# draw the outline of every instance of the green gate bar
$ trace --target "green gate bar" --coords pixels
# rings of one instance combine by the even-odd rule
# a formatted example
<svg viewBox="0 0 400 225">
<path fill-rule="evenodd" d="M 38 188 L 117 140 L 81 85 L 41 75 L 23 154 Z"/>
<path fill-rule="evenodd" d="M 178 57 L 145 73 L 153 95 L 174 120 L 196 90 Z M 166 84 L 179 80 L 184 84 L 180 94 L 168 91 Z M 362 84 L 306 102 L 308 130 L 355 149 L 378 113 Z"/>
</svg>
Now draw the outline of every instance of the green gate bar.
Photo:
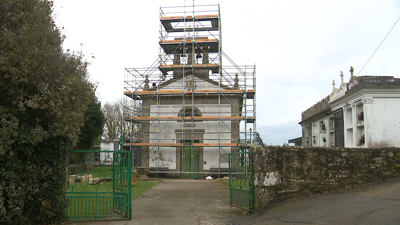
<svg viewBox="0 0 400 225">
<path fill-rule="evenodd" d="M 254 179 L 253 160 L 253 156 L 252 152 L 237 152 L 233 153 L 229 153 L 229 182 L 230 198 L 230 202 L 231 206 L 241 207 L 250 211 L 253 212 L 254 200 Z"/>
<path fill-rule="evenodd" d="M 132 199 L 131 195 L 132 191 L 132 164 L 130 151 L 107 151 L 85 150 L 74 150 L 69 153 L 68 179 L 67 196 L 68 201 L 67 214 L 68 218 L 75 220 L 112 220 L 117 219 L 130 220 L 132 216 Z"/>
</svg>

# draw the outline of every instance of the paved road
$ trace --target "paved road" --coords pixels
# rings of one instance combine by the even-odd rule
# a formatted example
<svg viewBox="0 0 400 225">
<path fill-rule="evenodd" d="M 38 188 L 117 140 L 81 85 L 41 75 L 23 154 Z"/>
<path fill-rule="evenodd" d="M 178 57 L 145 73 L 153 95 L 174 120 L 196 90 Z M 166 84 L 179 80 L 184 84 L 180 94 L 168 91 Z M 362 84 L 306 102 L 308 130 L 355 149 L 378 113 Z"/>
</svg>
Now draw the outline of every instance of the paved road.
<svg viewBox="0 0 400 225">
<path fill-rule="evenodd" d="M 229 207 L 229 192 L 226 182 L 215 180 L 163 180 L 140 197 L 133 200 L 133 219 L 129 221 L 118 221 L 90 223 L 104 225 L 141 224 L 145 225 L 156 224 L 176 225 L 183 224 L 225 225 L 250 224 L 275 224 L 279 225 L 288 224 L 327 224 L 331 225 L 342 224 L 400 224 L 400 180 L 379 184 L 371 185 L 349 191 L 326 194 L 310 197 L 293 199 L 274 204 L 264 209 L 256 215 L 246 213 L 243 209 Z"/>
<path fill-rule="evenodd" d="M 343 192 L 326 194 L 311 197 L 294 199 L 282 202 L 271 206 L 263 210 L 252 219 L 253 224 L 330 224 L 334 225 L 339 224 L 393 224 L 400 224 L 400 180 L 385 183 L 370 185 L 355 189 Z"/>
</svg>

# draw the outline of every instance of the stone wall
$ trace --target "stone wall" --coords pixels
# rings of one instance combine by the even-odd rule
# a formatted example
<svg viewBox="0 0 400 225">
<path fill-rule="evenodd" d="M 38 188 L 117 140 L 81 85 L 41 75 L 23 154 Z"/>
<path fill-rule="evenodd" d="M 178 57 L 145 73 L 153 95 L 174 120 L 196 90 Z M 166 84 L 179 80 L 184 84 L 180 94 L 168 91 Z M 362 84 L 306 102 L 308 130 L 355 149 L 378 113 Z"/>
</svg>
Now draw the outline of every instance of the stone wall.
<svg viewBox="0 0 400 225">
<path fill-rule="evenodd" d="M 261 147 L 253 148 L 255 197 L 254 208 L 256 213 L 271 202 L 299 196 L 322 193 L 329 191 L 333 191 L 355 185 L 365 184 L 365 183 L 384 180 L 391 178 L 400 176 L 400 148 L 353 149 L 349 148 L 299 147 L 287 147 L 271 146 Z"/>
<path fill-rule="evenodd" d="M 323 99 L 315 104 L 313 106 L 302 112 L 301 117 L 302 115 L 302 122 L 303 122 L 312 117 L 321 113 L 323 113 L 331 110 L 331 108 L 328 102 L 329 102 L 329 96 L 328 96 Z"/>
</svg>

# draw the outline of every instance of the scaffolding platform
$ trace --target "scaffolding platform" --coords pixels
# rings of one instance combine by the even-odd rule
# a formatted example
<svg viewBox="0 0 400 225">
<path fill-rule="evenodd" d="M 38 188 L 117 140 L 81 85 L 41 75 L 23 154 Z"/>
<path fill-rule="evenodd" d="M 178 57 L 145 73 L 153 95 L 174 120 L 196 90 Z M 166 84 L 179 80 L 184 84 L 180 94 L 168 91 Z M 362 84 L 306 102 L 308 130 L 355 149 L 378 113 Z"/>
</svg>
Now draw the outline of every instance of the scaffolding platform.
<svg viewBox="0 0 400 225">
<path fill-rule="evenodd" d="M 219 71 L 219 65 L 217 64 L 203 64 L 185 65 L 179 64 L 177 65 L 160 65 L 159 67 L 160 71 L 164 74 L 166 74 L 170 71 L 181 71 L 184 69 L 188 71 L 190 71 L 193 69 L 209 69 L 213 72 L 211 73 L 218 73 Z"/>
<path fill-rule="evenodd" d="M 219 29 L 219 15 L 217 14 L 215 15 L 204 15 L 184 16 L 177 16 L 161 17 L 160 20 L 166 32 L 179 32 L 208 31 L 218 31 Z M 177 27 L 180 23 L 195 22 L 210 22 L 212 26 L 203 26 L 192 28 L 188 27 L 188 28 Z"/>
<path fill-rule="evenodd" d="M 226 172 L 228 165 L 227 157 L 230 152 L 247 151 L 256 129 L 256 65 L 238 65 L 222 51 L 221 19 L 219 5 L 195 5 L 188 7 L 160 7 L 159 54 L 155 63 L 145 68 L 126 68 L 124 80 L 124 94 L 126 101 L 124 109 L 124 119 L 132 124 L 132 128 L 126 131 L 124 149 L 133 151 L 139 158 L 137 166 L 152 168 L 151 173 L 161 173 L 184 178 L 192 178 L 212 174 L 220 176 Z"/>
<path fill-rule="evenodd" d="M 216 116 L 214 117 L 183 117 L 185 118 L 179 117 L 124 117 L 126 122 L 127 121 L 137 122 L 144 121 L 195 121 L 193 122 L 200 121 L 229 121 L 242 120 L 247 122 L 248 123 L 254 123 L 255 121 L 255 117 L 246 117 L 248 118 L 241 116 L 222 116 L 218 117 Z"/>
<path fill-rule="evenodd" d="M 237 90 L 231 89 L 233 90 L 196 90 L 192 91 L 176 90 L 169 90 L 149 91 L 137 91 L 133 93 L 130 91 L 125 91 L 124 94 L 130 97 L 133 96 L 148 96 L 157 94 L 162 95 L 183 95 L 181 94 L 189 95 L 193 94 L 198 95 L 204 95 L 215 94 L 217 95 L 222 93 L 223 94 L 231 94 L 229 95 L 235 94 L 242 95 L 247 92 L 247 99 L 253 99 L 255 95 L 255 94 L 254 90 L 246 90 L 248 91 L 241 90 Z"/>
<path fill-rule="evenodd" d="M 219 41 L 216 39 L 207 39 L 200 37 L 199 39 L 195 39 L 191 38 L 178 40 L 166 40 L 160 41 L 160 45 L 166 54 L 173 54 L 175 50 L 181 48 L 184 44 L 188 44 L 194 42 L 196 46 L 201 47 L 207 47 L 208 52 L 212 53 L 216 53 L 220 50 L 218 49 L 219 45 Z"/>
</svg>

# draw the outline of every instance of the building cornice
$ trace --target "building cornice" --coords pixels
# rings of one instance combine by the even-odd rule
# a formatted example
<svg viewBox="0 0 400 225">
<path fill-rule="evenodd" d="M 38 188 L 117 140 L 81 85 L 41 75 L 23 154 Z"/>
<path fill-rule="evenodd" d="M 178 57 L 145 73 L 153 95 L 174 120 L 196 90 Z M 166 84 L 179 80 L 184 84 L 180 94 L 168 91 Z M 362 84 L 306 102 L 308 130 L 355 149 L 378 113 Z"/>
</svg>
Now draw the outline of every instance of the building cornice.
<svg viewBox="0 0 400 225">
<path fill-rule="evenodd" d="M 329 96 L 326 97 L 314 105 L 303 112 L 302 113 L 302 121 L 299 123 L 301 124 L 313 118 L 317 117 L 326 113 L 326 112 L 330 112 L 331 107 L 330 106 L 328 102 L 329 102 Z"/>
<path fill-rule="evenodd" d="M 351 75 L 350 79 L 348 83 L 344 82 L 343 76 L 343 72 L 340 73 L 341 83 L 339 88 L 335 88 L 335 81 L 332 82 L 333 87 L 332 92 L 326 97 L 302 113 L 302 120 L 300 124 L 307 123 L 314 120 L 319 117 L 326 115 L 341 108 L 349 107 L 356 102 L 361 101 L 365 104 L 372 104 L 372 98 L 393 97 L 400 97 L 400 78 L 395 78 L 392 76 L 354 76 L 353 73 L 354 69 L 351 67 L 350 71 Z"/>
</svg>

